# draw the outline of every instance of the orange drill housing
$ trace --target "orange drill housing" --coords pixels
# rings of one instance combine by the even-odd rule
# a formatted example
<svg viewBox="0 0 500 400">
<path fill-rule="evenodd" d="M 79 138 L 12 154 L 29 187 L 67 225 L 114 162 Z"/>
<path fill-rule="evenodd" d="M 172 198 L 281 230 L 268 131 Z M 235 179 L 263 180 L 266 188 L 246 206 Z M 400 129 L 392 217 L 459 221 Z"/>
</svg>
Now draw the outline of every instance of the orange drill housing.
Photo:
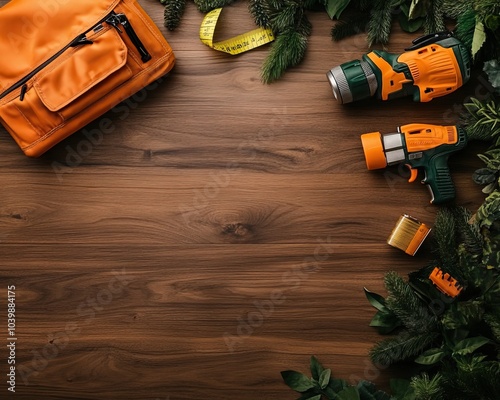
<svg viewBox="0 0 500 400">
<path fill-rule="evenodd" d="M 458 132 L 456 126 L 443 126 L 418 123 L 402 125 L 399 129 L 404 134 L 405 138 L 407 151 L 411 153 L 420 151 L 424 151 L 435 148 L 441 145 L 446 144 L 455 145 L 458 141 Z"/>
</svg>

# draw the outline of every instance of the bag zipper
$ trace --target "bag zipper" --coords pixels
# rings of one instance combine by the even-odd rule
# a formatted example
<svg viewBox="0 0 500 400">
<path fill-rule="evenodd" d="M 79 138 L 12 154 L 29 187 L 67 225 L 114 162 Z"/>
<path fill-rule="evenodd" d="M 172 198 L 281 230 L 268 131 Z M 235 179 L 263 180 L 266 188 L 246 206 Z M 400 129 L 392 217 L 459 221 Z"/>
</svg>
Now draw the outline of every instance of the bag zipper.
<svg viewBox="0 0 500 400">
<path fill-rule="evenodd" d="M 140 39 L 137 35 L 131 24 L 129 20 L 125 14 L 112 12 L 110 16 L 104 21 L 115 28 L 121 35 L 122 31 L 119 26 L 120 25 L 124 28 L 126 33 L 138 51 L 141 56 L 141 60 L 145 63 L 149 61 L 152 57 Z"/>
<path fill-rule="evenodd" d="M 89 44 L 94 43 L 86 39 L 86 33 L 90 31 L 81 34 L 74 39 L 67 45 L 47 60 L 40 65 L 27 75 L 0 94 L 0 99 L 4 98 L 7 95 L 20 87 L 22 87 L 21 93 L 20 97 L 22 101 L 27 90 L 27 82 L 32 78 L 39 72 L 60 56 L 67 50 L 71 47 L 73 47 L 84 44 Z"/>
<path fill-rule="evenodd" d="M 20 100 L 23 101 L 27 90 L 28 89 L 27 82 L 35 76 L 39 72 L 46 67 L 70 48 L 82 45 L 88 45 L 93 43 L 92 41 L 87 39 L 86 34 L 100 26 L 104 21 L 122 33 L 118 25 L 122 25 L 131 40 L 141 55 L 142 62 L 146 62 L 150 60 L 151 56 L 137 35 L 125 14 L 118 14 L 112 11 L 91 28 L 79 35 L 68 44 L 20 80 L 0 94 L 0 100 L 17 89 L 21 87 Z"/>
</svg>

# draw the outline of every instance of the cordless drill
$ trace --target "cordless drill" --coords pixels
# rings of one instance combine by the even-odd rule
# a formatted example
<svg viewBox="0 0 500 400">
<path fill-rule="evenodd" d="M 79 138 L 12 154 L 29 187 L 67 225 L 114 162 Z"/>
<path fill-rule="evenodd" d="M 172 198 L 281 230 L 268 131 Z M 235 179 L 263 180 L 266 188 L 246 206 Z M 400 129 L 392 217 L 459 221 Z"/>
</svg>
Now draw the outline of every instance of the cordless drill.
<svg viewBox="0 0 500 400">
<path fill-rule="evenodd" d="M 407 124 L 397 128 L 397 132 L 385 134 L 374 132 L 361 135 L 362 146 L 364 150 L 367 168 L 373 170 L 400 163 L 405 164 L 410 170 L 409 182 L 416 181 L 419 167 L 425 170 L 425 177 L 422 181 L 429 189 L 432 197 L 430 203 L 439 204 L 455 199 L 455 189 L 450 174 L 447 163 L 449 156 L 465 147 L 467 142 L 466 134 L 463 128 L 456 126 L 445 126 L 422 124 Z"/>
<path fill-rule="evenodd" d="M 394 54 L 383 51 L 375 50 L 362 56 L 362 60 L 354 60 L 333 68 L 327 74 L 334 96 L 340 103 L 344 104 L 374 96 L 382 100 L 387 100 L 411 95 L 416 102 L 427 102 L 436 97 L 443 96 L 456 90 L 468 81 L 470 77 L 470 58 L 467 48 L 449 32 L 441 32 L 420 37 L 414 40 L 411 47 L 406 49 L 403 54 Z"/>
</svg>

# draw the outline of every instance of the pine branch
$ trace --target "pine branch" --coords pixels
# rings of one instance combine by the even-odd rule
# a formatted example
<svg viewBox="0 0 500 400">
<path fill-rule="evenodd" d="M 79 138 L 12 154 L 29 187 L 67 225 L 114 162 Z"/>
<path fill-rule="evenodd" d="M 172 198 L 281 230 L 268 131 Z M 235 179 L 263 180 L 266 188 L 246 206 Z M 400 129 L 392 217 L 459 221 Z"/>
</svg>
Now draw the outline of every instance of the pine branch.
<svg viewBox="0 0 500 400">
<path fill-rule="evenodd" d="M 439 373 L 435 375 L 431 380 L 426 372 L 421 375 L 412 377 L 410 384 L 413 389 L 415 394 L 415 398 L 421 400 L 439 400 L 443 399 L 444 391 L 442 387 L 442 378 Z"/>
<path fill-rule="evenodd" d="M 500 104 L 493 100 L 482 102 L 474 98 L 471 98 L 470 103 L 466 103 L 465 106 L 467 113 L 462 114 L 462 123 L 465 127 L 469 139 L 476 140 L 485 140 L 489 141 L 496 140 L 498 146 L 500 138 Z"/>
<path fill-rule="evenodd" d="M 464 207 L 459 207 L 454 210 L 456 226 L 461 237 L 465 250 L 474 257 L 478 257 L 482 255 L 483 251 L 484 241 L 478 224 L 471 221 L 472 217 L 472 213 Z"/>
<path fill-rule="evenodd" d="M 164 12 L 164 24 L 166 28 L 170 30 L 174 30 L 179 25 L 185 9 L 186 4 L 186 0 L 164 0 L 165 7 Z"/>
<path fill-rule="evenodd" d="M 469 0 L 443 0 L 443 9 L 447 17 L 451 18 L 456 20 L 459 16 L 473 9 L 474 3 Z"/>
<path fill-rule="evenodd" d="M 262 80 L 266 83 L 273 82 L 282 76 L 287 68 L 298 64 L 304 57 L 307 45 L 307 36 L 306 36 L 291 28 L 289 28 L 277 36 L 276 39 L 272 45 L 270 52 L 264 63 L 262 70 Z"/>
<path fill-rule="evenodd" d="M 434 229 L 434 240 L 436 244 L 436 251 L 443 270 L 449 273 L 457 279 L 456 274 L 456 267 L 458 264 L 457 243 L 456 238 L 456 229 L 455 218 L 452 211 L 443 207 L 437 214 Z"/>
<path fill-rule="evenodd" d="M 279 10 L 271 19 L 271 26 L 274 32 L 278 34 L 295 26 L 298 20 L 303 13 L 303 9 L 296 3 L 291 2 L 285 7 Z"/>
<path fill-rule="evenodd" d="M 375 345 L 370 351 L 370 356 L 373 363 L 384 366 L 388 366 L 400 361 L 406 360 L 410 358 L 418 355 L 426 349 L 435 341 L 438 336 L 438 333 L 424 333 L 411 335 L 407 332 L 404 332 L 396 336 L 388 338 Z"/>
<path fill-rule="evenodd" d="M 248 6 L 250 12 L 254 18 L 256 24 L 261 27 L 266 28 L 270 27 L 270 19 L 272 12 L 268 1 L 264 0 L 250 0 Z"/>
<path fill-rule="evenodd" d="M 197 7 L 201 12 L 206 13 L 216 8 L 218 8 L 226 6 L 235 1 L 233 0 L 194 0 L 194 2 Z"/>
<path fill-rule="evenodd" d="M 496 400 L 500 399 L 500 381 L 498 378 L 500 375 L 500 365 L 499 361 L 483 362 L 477 363 L 472 363 L 468 368 L 446 365 L 442 372 L 443 380 L 443 388 L 445 391 L 448 399 L 487 400 Z"/>
<path fill-rule="evenodd" d="M 339 41 L 345 38 L 365 31 L 367 27 L 369 20 L 369 14 L 363 14 L 356 17 L 346 17 L 336 23 L 333 27 L 331 31 L 331 36 L 334 41 Z"/>
<path fill-rule="evenodd" d="M 392 18 L 393 0 L 375 0 L 370 15 L 370 20 L 368 24 L 368 33 L 367 38 L 369 46 L 371 46 L 375 43 L 388 44 L 391 28 Z"/>
<path fill-rule="evenodd" d="M 385 275 L 385 285 L 389 294 L 386 299 L 386 305 L 402 322 L 405 327 L 412 333 L 428 333 L 433 331 L 436 327 L 437 321 L 435 316 L 430 314 L 427 307 L 420 299 L 408 283 L 395 272 L 390 272 Z"/>
<path fill-rule="evenodd" d="M 443 0 L 433 0 L 431 3 L 431 7 L 428 9 L 424 24 L 424 29 L 426 33 L 440 32 L 445 30 L 444 15 Z"/>
<path fill-rule="evenodd" d="M 485 314 L 484 315 L 484 320 L 489 326 L 496 341 L 500 343 L 500 315 L 499 315 L 495 313 L 487 313 Z"/>
<path fill-rule="evenodd" d="M 367 11 L 371 8 L 373 3 L 372 0 L 350 0 L 353 1 L 355 7 L 359 9 L 361 11 Z"/>
<path fill-rule="evenodd" d="M 471 8 L 460 14 L 457 19 L 457 23 L 455 31 L 456 36 L 469 50 L 469 52 L 472 48 L 472 44 L 476 22 L 476 12 Z"/>
</svg>

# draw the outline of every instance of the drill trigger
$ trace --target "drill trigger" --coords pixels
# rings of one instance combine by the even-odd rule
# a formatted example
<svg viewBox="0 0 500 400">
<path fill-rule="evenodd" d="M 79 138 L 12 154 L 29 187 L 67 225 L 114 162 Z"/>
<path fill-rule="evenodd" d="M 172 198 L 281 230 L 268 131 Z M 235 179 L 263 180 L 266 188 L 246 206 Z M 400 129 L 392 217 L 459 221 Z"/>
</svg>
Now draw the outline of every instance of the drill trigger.
<svg viewBox="0 0 500 400">
<path fill-rule="evenodd" d="M 418 174 L 418 169 L 414 169 L 408 164 L 406 164 L 406 165 L 410 171 L 410 177 L 408 181 L 410 183 L 414 182 L 417 178 Z"/>
</svg>

